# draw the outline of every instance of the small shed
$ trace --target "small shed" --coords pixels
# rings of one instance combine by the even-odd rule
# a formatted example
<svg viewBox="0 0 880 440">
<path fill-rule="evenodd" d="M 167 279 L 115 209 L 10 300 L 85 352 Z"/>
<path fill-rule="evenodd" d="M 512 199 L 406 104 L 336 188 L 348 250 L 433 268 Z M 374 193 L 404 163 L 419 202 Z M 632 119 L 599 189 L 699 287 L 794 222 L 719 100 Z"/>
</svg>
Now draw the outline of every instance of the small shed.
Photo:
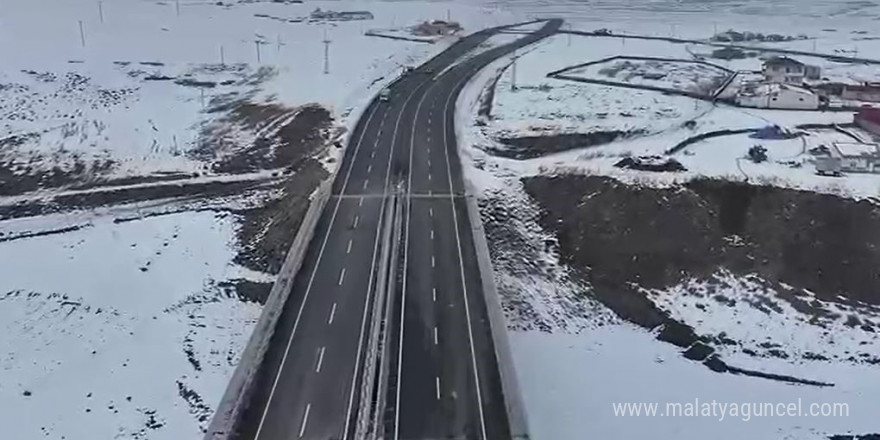
<svg viewBox="0 0 880 440">
<path fill-rule="evenodd" d="M 876 136 L 880 136 L 880 109 L 876 108 L 863 108 L 854 116 L 854 123 L 862 129 L 871 133 Z"/>
<path fill-rule="evenodd" d="M 864 83 L 859 85 L 845 85 L 841 93 L 841 98 L 849 100 L 871 102 L 880 102 L 880 84 L 876 83 Z"/>
</svg>

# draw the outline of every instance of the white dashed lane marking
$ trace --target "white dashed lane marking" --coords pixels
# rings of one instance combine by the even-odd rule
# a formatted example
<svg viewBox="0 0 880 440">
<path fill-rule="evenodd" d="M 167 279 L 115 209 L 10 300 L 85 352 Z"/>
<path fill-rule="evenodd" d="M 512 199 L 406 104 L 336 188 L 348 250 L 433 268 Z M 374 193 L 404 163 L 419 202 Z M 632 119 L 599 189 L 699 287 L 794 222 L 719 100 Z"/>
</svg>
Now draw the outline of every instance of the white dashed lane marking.
<svg viewBox="0 0 880 440">
<path fill-rule="evenodd" d="M 325 351 L 325 347 L 322 346 L 319 350 L 317 364 L 316 369 L 316 373 L 320 373 L 323 361 Z M 435 343 L 436 345 L 436 340 Z"/>
</svg>

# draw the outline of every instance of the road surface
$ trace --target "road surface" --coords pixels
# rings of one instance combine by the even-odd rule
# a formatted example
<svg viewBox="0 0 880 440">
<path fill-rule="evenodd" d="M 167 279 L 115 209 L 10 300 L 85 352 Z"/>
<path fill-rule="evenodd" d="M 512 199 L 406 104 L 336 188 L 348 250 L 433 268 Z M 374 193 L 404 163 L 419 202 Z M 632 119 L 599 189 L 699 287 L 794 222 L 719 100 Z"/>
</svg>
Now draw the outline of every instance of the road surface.
<svg viewBox="0 0 880 440">
<path fill-rule="evenodd" d="M 466 80 L 489 62 L 557 31 L 562 21 L 550 20 L 543 29 L 512 44 L 489 50 L 445 70 L 501 28 L 494 28 L 467 36 L 427 63 L 392 84 L 389 102 L 373 101 L 354 130 L 326 208 L 322 214 L 256 380 L 255 390 L 236 437 L 242 439 L 354 439 L 370 345 L 372 322 L 387 319 L 384 335 L 388 368 L 383 379 L 384 410 L 377 416 L 386 438 L 413 439 L 454 438 L 502 440 L 510 437 L 501 386 L 465 203 L 463 178 L 456 149 L 454 125 L 455 101 Z M 400 200 L 400 239 L 398 258 L 386 260 L 391 209 Z M 373 304 L 387 294 L 390 314 L 373 314 Z M 391 265 L 398 269 L 386 286 L 381 281 Z"/>
</svg>

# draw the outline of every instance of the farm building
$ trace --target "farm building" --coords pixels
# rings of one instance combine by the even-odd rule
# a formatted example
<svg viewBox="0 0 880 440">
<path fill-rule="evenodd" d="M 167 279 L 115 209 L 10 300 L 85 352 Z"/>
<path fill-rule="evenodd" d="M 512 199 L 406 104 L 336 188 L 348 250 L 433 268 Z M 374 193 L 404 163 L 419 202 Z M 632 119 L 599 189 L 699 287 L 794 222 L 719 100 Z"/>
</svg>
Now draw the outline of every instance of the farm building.
<svg viewBox="0 0 880 440">
<path fill-rule="evenodd" d="M 737 104 L 745 107 L 775 109 L 817 109 L 819 106 L 819 97 L 810 91 L 800 87 L 785 84 L 773 83 L 768 84 L 762 84 L 744 88 L 736 98 Z"/>
<path fill-rule="evenodd" d="M 866 83 L 858 85 L 845 85 L 841 93 L 841 98 L 848 100 L 871 102 L 880 102 L 880 83 Z"/>
<path fill-rule="evenodd" d="M 869 132 L 876 136 L 880 136 L 880 109 L 876 108 L 862 108 L 855 116 L 854 120 L 855 124 L 864 130 Z"/>
<path fill-rule="evenodd" d="M 842 172 L 863 173 L 880 173 L 880 148 L 875 144 L 847 143 L 834 143 L 829 150 L 829 156 L 818 158 L 816 162 L 816 170 L 821 174 L 832 174 L 836 175 Z"/>
<path fill-rule="evenodd" d="M 374 17 L 372 13 L 368 11 L 344 11 L 340 12 L 329 10 L 323 10 L 317 7 L 310 15 L 310 20 L 339 21 L 364 20 L 372 20 Z"/>
<path fill-rule="evenodd" d="M 763 67 L 762 72 L 767 82 L 791 84 L 802 84 L 805 79 L 820 79 L 821 75 L 821 69 L 817 66 L 810 66 L 789 57 L 772 57 L 765 61 Z"/>
</svg>

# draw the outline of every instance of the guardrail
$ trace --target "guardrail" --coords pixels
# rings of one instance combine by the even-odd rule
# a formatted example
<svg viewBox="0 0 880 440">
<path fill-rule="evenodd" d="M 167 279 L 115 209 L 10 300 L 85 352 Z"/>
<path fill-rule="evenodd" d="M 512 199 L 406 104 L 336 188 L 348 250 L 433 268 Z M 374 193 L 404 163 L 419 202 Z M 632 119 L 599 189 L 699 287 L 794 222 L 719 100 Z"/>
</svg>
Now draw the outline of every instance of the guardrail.
<svg viewBox="0 0 880 440">
<path fill-rule="evenodd" d="M 249 399 L 256 374 L 268 348 L 278 320 L 291 291 L 291 285 L 302 264 L 308 245 L 312 238 L 323 209 L 330 197 L 333 179 L 328 179 L 319 186 L 302 221 L 264 306 L 262 314 L 253 331 L 237 367 L 206 431 L 204 440 L 224 440 L 230 438 L 235 430 L 245 404 Z"/>
<path fill-rule="evenodd" d="M 503 313 L 494 278 L 494 271 L 491 260 L 479 209 L 474 196 L 470 195 L 466 197 L 467 214 L 471 225 L 473 239 L 490 326 L 501 383 L 511 436 L 515 440 L 524 440 L 529 438 L 527 422 L 520 389 L 512 357 L 507 331 L 507 322 Z M 467 186 L 472 186 L 468 181 Z"/>
</svg>

